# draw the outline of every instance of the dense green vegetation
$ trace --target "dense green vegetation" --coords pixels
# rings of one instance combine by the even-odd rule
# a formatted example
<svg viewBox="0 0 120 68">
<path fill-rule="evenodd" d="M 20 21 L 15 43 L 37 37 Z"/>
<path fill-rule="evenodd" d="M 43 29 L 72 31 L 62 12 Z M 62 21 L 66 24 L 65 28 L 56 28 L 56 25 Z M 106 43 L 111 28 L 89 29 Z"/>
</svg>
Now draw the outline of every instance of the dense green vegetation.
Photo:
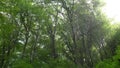
<svg viewBox="0 0 120 68">
<path fill-rule="evenodd" d="M 101 0 L 0 0 L 0 68 L 119 68 L 120 66 L 120 29 L 119 27 L 113 28 L 110 23 L 110 21 L 101 11 L 101 9 L 104 4 Z"/>
</svg>

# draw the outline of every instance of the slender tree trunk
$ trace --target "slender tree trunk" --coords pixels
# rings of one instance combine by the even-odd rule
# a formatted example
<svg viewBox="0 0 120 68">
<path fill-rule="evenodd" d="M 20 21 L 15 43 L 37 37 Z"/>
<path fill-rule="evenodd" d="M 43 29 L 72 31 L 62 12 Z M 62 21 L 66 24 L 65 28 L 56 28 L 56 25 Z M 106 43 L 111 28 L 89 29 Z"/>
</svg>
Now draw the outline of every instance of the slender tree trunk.
<svg viewBox="0 0 120 68">
<path fill-rule="evenodd" d="M 38 37 L 37 33 L 34 38 L 35 40 L 34 39 L 34 43 L 31 47 L 30 58 L 30 63 L 32 63 L 33 62 L 35 58 L 36 48 Z"/>
<path fill-rule="evenodd" d="M 25 40 L 26 38 L 25 43 L 23 47 L 22 58 L 23 59 L 25 55 L 27 43 L 28 43 L 28 34 L 24 35 L 27 36 L 25 38 Z"/>
</svg>

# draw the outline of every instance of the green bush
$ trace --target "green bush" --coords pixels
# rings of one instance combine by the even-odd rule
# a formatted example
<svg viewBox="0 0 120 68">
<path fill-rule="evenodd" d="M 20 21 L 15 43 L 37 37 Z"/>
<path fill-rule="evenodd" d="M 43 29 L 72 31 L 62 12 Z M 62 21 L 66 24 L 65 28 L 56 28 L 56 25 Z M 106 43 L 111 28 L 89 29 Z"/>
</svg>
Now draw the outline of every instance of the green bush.
<svg viewBox="0 0 120 68">
<path fill-rule="evenodd" d="M 14 64 L 13 62 L 12 68 L 33 68 L 32 65 L 22 60 L 17 60 Z"/>
<path fill-rule="evenodd" d="M 120 46 L 118 46 L 116 50 L 116 56 L 115 54 L 112 58 L 104 60 L 104 61 L 99 62 L 96 66 L 96 68 L 120 68 Z"/>
</svg>

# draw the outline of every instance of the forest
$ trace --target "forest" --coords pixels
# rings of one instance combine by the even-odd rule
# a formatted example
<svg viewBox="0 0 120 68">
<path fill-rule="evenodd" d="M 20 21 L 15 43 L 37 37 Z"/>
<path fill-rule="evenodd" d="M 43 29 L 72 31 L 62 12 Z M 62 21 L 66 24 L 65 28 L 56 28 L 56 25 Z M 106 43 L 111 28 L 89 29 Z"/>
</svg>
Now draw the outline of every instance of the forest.
<svg viewBox="0 0 120 68">
<path fill-rule="evenodd" d="M 105 3 L 101 0 L 0 0 L 0 68 L 120 68 L 120 26 L 119 24 L 115 25 L 110 24 L 111 21 L 101 10 Z"/>
</svg>

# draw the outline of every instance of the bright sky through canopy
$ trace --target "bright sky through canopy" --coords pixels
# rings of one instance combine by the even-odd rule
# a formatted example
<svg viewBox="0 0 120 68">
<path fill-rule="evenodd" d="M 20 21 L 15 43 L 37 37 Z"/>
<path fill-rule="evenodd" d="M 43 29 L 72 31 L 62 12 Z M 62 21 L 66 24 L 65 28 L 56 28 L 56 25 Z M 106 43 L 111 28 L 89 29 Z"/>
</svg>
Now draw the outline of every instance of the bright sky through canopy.
<svg viewBox="0 0 120 68">
<path fill-rule="evenodd" d="M 104 6 L 103 11 L 104 13 L 105 11 L 105 13 L 109 18 L 113 18 L 115 22 L 120 22 L 120 0 L 105 0 L 106 5 Z"/>
</svg>

